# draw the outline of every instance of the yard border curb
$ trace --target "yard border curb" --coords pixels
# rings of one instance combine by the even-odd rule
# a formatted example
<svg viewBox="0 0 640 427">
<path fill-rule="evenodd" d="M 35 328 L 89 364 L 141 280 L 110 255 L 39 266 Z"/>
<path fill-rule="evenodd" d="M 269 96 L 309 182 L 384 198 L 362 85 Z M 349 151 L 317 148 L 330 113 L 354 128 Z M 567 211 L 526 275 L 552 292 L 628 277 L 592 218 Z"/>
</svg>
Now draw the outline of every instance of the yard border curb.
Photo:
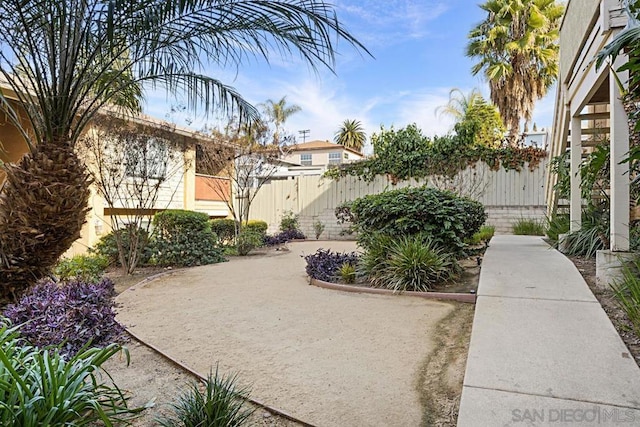
<svg viewBox="0 0 640 427">
<path fill-rule="evenodd" d="M 466 293 L 454 293 L 432 292 L 421 292 L 413 291 L 397 292 L 392 290 L 375 288 L 360 287 L 328 282 L 313 278 L 310 278 L 310 285 L 326 289 L 355 293 L 373 294 L 382 295 L 398 295 L 416 297 L 428 299 L 463 302 L 475 304 L 477 296 L 476 294 Z"/>
<path fill-rule="evenodd" d="M 142 339 L 125 326 L 125 331 L 136 341 L 158 354 L 176 366 L 202 381 L 205 381 L 207 378 L 183 363 L 175 359 L 164 352 L 154 345 L 147 342 Z M 271 413 L 277 415 L 306 427 L 318 427 L 313 424 L 303 421 L 284 411 L 271 406 L 263 402 L 247 396 L 246 400 L 251 403 L 261 407 Z M 145 285 L 159 278 L 184 269 L 178 269 L 176 270 L 166 271 L 147 277 L 124 291 L 134 290 L 139 286 Z"/>
</svg>

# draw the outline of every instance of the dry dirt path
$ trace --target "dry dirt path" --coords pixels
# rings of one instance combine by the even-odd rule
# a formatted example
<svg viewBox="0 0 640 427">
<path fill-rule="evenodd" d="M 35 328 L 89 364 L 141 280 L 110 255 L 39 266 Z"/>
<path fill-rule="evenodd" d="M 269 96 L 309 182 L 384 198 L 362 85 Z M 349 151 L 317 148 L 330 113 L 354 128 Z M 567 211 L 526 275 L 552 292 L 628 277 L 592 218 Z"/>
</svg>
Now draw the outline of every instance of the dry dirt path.
<svg viewBox="0 0 640 427">
<path fill-rule="evenodd" d="M 204 375 L 218 363 L 222 372 L 238 372 L 243 383 L 251 384 L 253 397 L 318 426 L 416 426 L 421 424 L 424 409 L 420 402 L 419 383 L 421 366 L 433 350 L 437 324 L 453 310 L 454 305 L 408 297 L 344 293 L 310 286 L 304 270 L 305 262 L 299 255 L 313 253 L 319 247 L 342 251 L 355 249 L 352 242 L 302 242 L 289 245 L 290 252 L 233 259 L 229 262 L 184 270 L 123 292 L 118 298 L 120 321 L 143 339 Z"/>
</svg>

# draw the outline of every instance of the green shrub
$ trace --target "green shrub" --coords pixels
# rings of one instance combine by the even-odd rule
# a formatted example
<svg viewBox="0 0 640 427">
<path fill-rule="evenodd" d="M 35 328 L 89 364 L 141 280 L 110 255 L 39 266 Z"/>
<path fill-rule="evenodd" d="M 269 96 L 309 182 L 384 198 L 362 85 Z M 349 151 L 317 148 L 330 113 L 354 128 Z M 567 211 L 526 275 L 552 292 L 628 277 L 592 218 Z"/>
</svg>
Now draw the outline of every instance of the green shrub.
<svg viewBox="0 0 640 427">
<path fill-rule="evenodd" d="M 94 283 L 99 281 L 102 277 L 106 269 L 109 265 L 109 258 L 99 255 L 77 255 L 69 259 L 63 259 L 58 262 L 52 271 L 60 280 L 64 281 L 75 280 Z"/>
<path fill-rule="evenodd" d="M 359 244 L 367 250 L 369 237 L 378 234 L 400 237 L 426 233 L 430 235 L 433 243 L 447 252 L 458 254 L 462 253 L 465 246 L 465 241 L 478 231 L 485 221 L 487 216 L 481 203 L 458 196 L 453 193 L 423 186 L 414 188 L 406 188 L 363 197 L 356 200 L 351 204 L 350 214 L 354 222 L 354 228 L 359 234 Z"/>
<path fill-rule="evenodd" d="M 489 242 L 495 233 L 495 227 L 493 226 L 483 225 L 478 232 L 473 235 L 471 240 L 473 244 L 477 244 L 482 243 L 487 247 Z"/>
<path fill-rule="evenodd" d="M 224 261 L 222 248 L 219 247 L 216 235 L 211 230 L 208 215 L 204 213 L 180 210 L 167 210 L 156 214 L 153 219 L 155 242 L 155 255 L 157 264 L 164 266 L 189 266 L 209 264 Z"/>
<path fill-rule="evenodd" d="M 240 232 L 237 238 L 236 248 L 237 250 L 237 254 L 241 256 L 245 256 L 249 254 L 252 250 L 262 245 L 264 241 L 264 236 L 258 232 L 249 229 L 245 229 Z"/>
<path fill-rule="evenodd" d="M 234 219 L 214 219 L 210 221 L 211 227 L 212 232 L 215 233 L 221 243 L 231 243 L 235 240 L 236 234 L 236 223 Z"/>
<path fill-rule="evenodd" d="M 177 398 L 177 402 L 172 404 L 172 414 L 167 417 L 157 420 L 161 425 L 167 427 L 235 427 L 243 425 L 254 411 L 243 408 L 248 396 L 248 390 L 236 386 L 237 376 L 220 377 L 217 368 L 215 374 L 210 373 L 204 384 L 204 392 L 198 383 L 194 383 Z"/>
<path fill-rule="evenodd" d="M 545 229 L 544 225 L 541 221 L 534 219 L 529 219 L 521 218 L 515 222 L 512 226 L 512 230 L 514 235 L 522 235 L 545 236 Z"/>
<path fill-rule="evenodd" d="M 136 236 L 138 240 L 137 247 L 139 248 L 137 265 L 145 265 L 149 263 L 153 253 L 153 249 L 150 242 L 149 234 L 146 230 L 139 228 L 133 233 L 135 225 L 131 224 L 122 229 L 113 231 L 102 237 L 96 245 L 89 251 L 105 257 L 106 257 L 112 265 L 121 265 L 115 233 L 119 234 L 122 242 L 125 259 L 131 259 L 130 250 L 135 242 Z"/>
<path fill-rule="evenodd" d="M 280 231 L 283 232 L 291 230 L 299 230 L 298 215 L 296 215 L 291 211 L 285 211 L 280 223 Z"/>
<path fill-rule="evenodd" d="M 555 243 L 557 243 L 561 234 L 565 234 L 569 232 L 570 228 L 570 218 L 568 214 L 553 213 L 551 216 L 546 218 L 547 224 L 546 230 L 546 234 L 549 239 Z"/>
<path fill-rule="evenodd" d="M 640 337 L 640 257 L 637 257 L 628 264 L 623 266 L 622 272 L 623 276 L 621 280 L 613 284 L 612 288 L 620 306 L 627 315 L 632 324 L 636 336 Z"/>
<path fill-rule="evenodd" d="M 449 280 L 454 276 L 458 269 L 454 256 L 445 253 L 431 242 L 427 236 L 421 235 L 415 235 L 391 239 L 386 252 L 373 269 L 370 279 L 372 285 L 398 291 L 431 291 L 435 285 L 443 283 Z"/>
<path fill-rule="evenodd" d="M 116 385 L 103 382 L 100 372 L 102 364 L 121 350 L 120 346 L 112 344 L 100 349 L 96 348 L 87 349 L 71 357 L 65 357 L 58 353 L 55 347 L 38 349 L 26 343 L 19 335 L 16 328 L 9 328 L 6 322 L 0 319 L 0 426 L 56 426 L 111 425 L 119 420 L 124 420 L 142 409 L 129 409 L 125 398 Z"/>
<path fill-rule="evenodd" d="M 262 236 L 265 236 L 268 228 L 268 224 L 264 221 L 260 220 L 250 220 L 243 223 L 242 228 L 246 230 L 254 232 Z"/>
<path fill-rule="evenodd" d="M 350 263 L 345 263 L 338 269 L 338 274 L 341 281 L 348 284 L 352 284 L 355 283 L 357 270 L 355 266 Z"/>
</svg>

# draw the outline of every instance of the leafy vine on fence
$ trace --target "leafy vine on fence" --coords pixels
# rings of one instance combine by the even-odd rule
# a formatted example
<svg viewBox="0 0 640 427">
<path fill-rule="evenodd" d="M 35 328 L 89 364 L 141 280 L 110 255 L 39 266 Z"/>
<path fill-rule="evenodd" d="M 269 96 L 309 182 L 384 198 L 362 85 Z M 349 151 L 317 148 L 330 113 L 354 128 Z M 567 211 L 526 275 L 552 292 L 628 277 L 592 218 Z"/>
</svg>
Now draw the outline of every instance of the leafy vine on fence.
<svg viewBox="0 0 640 427">
<path fill-rule="evenodd" d="M 383 130 L 372 137 L 375 155 L 371 158 L 352 163 L 344 164 L 328 170 L 324 176 L 337 180 L 346 176 L 356 176 L 370 182 L 378 175 L 388 175 L 393 183 L 413 178 L 417 179 L 432 176 L 441 176 L 452 177 L 469 167 L 476 167 L 478 162 L 484 162 L 492 171 L 502 168 L 519 172 L 526 166 L 533 171 L 548 154 L 544 148 L 505 145 L 498 147 L 490 147 L 471 143 L 462 139 L 456 135 L 430 138 L 423 135 L 415 125 L 410 125 L 400 130 Z"/>
</svg>

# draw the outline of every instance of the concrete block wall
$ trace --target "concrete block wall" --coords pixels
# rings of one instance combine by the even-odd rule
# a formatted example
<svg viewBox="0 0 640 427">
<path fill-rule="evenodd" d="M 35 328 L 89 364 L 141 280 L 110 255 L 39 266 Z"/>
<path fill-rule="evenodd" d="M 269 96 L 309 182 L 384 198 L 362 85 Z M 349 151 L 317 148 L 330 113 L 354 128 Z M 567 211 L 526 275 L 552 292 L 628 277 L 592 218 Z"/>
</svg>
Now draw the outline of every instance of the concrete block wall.
<svg viewBox="0 0 640 427">
<path fill-rule="evenodd" d="M 521 219 L 532 219 L 540 221 L 545 221 L 546 206 L 486 206 L 488 217 L 486 225 L 493 225 L 496 229 L 496 234 L 512 234 L 512 225 L 517 221 Z M 308 239 L 315 239 L 315 234 L 314 225 L 317 220 L 321 221 L 325 226 L 324 230 L 320 238 L 322 240 L 355 240 L 355 235 L 344 234 L 343 231 L 348 230 L 348 225 L 344 224 L 338 224 L 333 209 L 326 209 L 316 216 L 307 216 L 303 215 L 299 216 L 299 225 L 302 232 L 306 235 Z M 273 234 L 278 232 L 279 224 L 273 223 L 269 225 L 268 233 Z"/>
<path fill-rule="evenodd" d="M 345 224 L 338 224 L 333 209 L 326 209 L 318 215 L 314 216 L 299 215 L 298 220 L 300 230 L 304 233 L 307 238 L 312 240 L 315 239 L 315 230 L 314 225 L 318 220 L 323 223 L 325 227 L 320 237 L 321 240 L 356 240 L 355 235 L 349 235 L 341 232 L 348 230 L 349 226 Z M 279 223 L 270 223 L 266 233 L 271 234 L 277 234 L 279 231 Z"/>
<path fill-rule="evenodd" d="M 315 232 L 314 225 L 317 220 L 323 223 L 325 227 L 320 237 L 321 240 L 354 240 L 356 239 L 355 235 L 349 235 L 342 232 L 345 231 L 349 228 L 349 224 L 338 224 L 335 215 L 334 209 L 326 209 L 318 215 L 313 217 L 309 216 L 299 216 L 299 222 L 301 231 L 310 239 L 315 239 Z"/>
<path fill-rule="evenodd" d="M 496 229 L 496 234 L 512 234 L 512 225 L 520 219 L 532 219 L 540 221 L 545 221 L 546 206 L 487 206 L 486 210 L 488 214 L 487 225 L 493 225 Z M 338 224 L 333 209 L 325 209 L 321 214 L 316 217 L 311 217 L 301 216 L 299 219 L 300 228 L 308 238 L 315 238 L 314 223 L 319 219 L 325 226 L 324 231 L 320 238 L 324 240 L 355 240 L 355 235 L 342 235 L 341 233 L 349 227 L 344 224 Z"/>
<path fill-rule="evenodd" d="M 532 219 L 540 221 L 545 221 L 546 207 L 544 206 L 487 206 L 486 210 L 488 214 L 487 225 L 493 225 L 496 230 L 496 234 L 512 234 L 512 225 L 517 221 L 521 219 Z"/>
</svg>

